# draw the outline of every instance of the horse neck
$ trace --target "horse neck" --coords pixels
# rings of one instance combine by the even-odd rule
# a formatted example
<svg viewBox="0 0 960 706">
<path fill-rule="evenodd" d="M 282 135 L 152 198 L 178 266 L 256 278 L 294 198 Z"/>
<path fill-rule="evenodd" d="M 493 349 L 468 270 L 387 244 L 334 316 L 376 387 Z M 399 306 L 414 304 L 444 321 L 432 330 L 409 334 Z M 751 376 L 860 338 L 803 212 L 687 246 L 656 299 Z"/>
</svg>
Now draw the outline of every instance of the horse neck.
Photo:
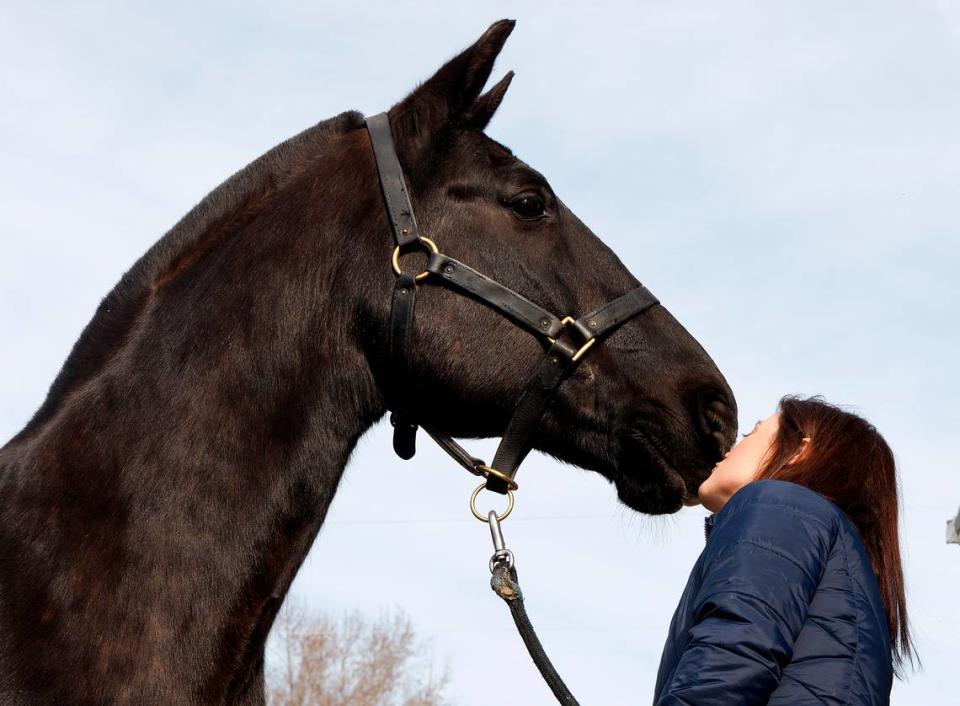
<svg viewBox="0 0 960 706">
<path fill-rule="evenodd" d="M 149 664 L 145 651 L 178 655 L 153 665 L 156 670 L 184 669 L 180 678 L 203 681 L 193 687 L 214 698 L 236 688 L 236 664 L 255 663 L 275 612 L 321 524 L 356 440 L 383 412 L 383 401 L 355 335 L 358 303 L 374 275 L 366 270 L 363 239 L 370 225 L 337 202 L 341 191 L 362 209 L 375 206 L 357 199 L 357 180 L 370 181 L 371 174 L 335 175 L 343 160 L 331 155 L 317 170 L 260 203 L 255 217 L 202 251 L 171 259 L 178 265 L 147 283 L 138 315 L 102 367 L 66 393 L 47 420 L 0 451 L 0 517 L 17 513 L 16 537 L 0 528 L 0 564 L 22 568 L 0 575 L 0 596 L 35 595 L 30 604 L 9 604 L 0 629 L 17 648 L 36 643 L 35 627 L 43 617 L 50 643 L 74 657 L 127 668 Z M 83 641 L 92 623 L 108 631 L 122 619 L 125 638 L 93 647 Z M 222 654 L 224 666 L 200 668 L 186 655 Z M 330 184 L 326 194 L 316 193 L 317 184 Z M 30 550 L 43 536 L 44 551 Z"/>
</svg>

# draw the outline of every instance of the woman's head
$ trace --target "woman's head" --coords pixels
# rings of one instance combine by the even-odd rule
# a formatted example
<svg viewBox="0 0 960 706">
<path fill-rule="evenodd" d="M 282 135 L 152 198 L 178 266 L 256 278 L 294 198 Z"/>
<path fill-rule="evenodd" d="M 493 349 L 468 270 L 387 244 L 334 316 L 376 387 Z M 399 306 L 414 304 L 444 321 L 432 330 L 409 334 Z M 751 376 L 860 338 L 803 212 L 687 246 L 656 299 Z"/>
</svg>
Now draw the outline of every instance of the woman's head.
<svg viewBox="0 0 960 706">
<path fill-rule="evenodd" d="M 751 431 L 745 435 L 716 465 L 711 474 L 699 487 L 697 499 L 708 509 L 715 512 L 719 511 L 740 488 L 758 478 L 761 472 L 784 445 L 777 443 L 780 434 L 781 412 L 777 411 L 765 419 L 758 421 Z M 809 441 L 799 438 L 799 444 L 787 443 L 785 450 L 791 450 L 796 455 L 804 452 Z"/>
<path fill-rule="evenodd" d="M 796 483 L 816 491 L 837 505 L 857 528 L 874 568 L 886 609 L 895 659 L 898 666 L 913 653 L 908 631 L 898 532 L 898 484 L 893 453 L 875 427 L 861 417 L 831 405 L 817 398 L 805 399 L 786 397 L 780 401 L 778 411 L 758 424 L 718 465 L 699 490 L 700 501 L 709 509 L 717 512 L 741 486 L 758 479 L 777 479 Z"/>
</svg>

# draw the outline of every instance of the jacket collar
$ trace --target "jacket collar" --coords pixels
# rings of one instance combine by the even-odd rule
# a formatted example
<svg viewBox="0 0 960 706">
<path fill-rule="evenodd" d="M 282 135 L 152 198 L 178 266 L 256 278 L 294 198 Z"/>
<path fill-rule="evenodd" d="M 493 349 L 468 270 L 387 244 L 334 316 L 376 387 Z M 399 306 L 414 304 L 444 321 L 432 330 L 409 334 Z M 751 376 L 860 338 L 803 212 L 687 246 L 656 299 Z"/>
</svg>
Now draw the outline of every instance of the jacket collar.
<svg viewBox="0 0 960 706">
<path fill-rule="evenodd" d="M 708 540 L 711 532 L 715 523 L 716 513 L 714 513 L 704 518 L 704 531 L 705 541 Z"/>
</svg>

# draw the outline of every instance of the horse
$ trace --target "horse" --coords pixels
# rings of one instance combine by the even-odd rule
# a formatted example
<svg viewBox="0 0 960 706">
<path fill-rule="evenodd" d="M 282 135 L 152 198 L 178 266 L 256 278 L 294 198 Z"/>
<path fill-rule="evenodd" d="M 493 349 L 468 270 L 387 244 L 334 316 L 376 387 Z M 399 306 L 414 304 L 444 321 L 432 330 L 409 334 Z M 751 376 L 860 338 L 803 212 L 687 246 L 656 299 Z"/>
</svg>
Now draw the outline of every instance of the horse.
<svg viewBox="0 0 960 706">
<path fill-rule="evenodd" d="M 364 115 L 348 110 L 278 144 L 213 190 L 138 260 L 99 305 L 29 423 L 0 450 L 0 704 L 264 704 L 264 644 L 280 605 L 326 514 L 352 450 L 360 437 L 394 405 L 389 393 L 397 375 L 416 390 L 406 403 L 419 421 L 452 436 L 478 438 L 501 434 L 525 375 L 544 353 L 543 346 L 487 307 L 441 287 L 421 287 L 409 354 L 398 372 L 388 354 L 392 241 Z M 503 19 L 388 110 L 392 136 L 421 229 L 449 253 L 554 312 L 586 312 L 639 285 L 627 268 L 555 194 L 546 178 L 484 132 L 509 87 L 513 72 L 482 92 L 514 23 Z M 608 478 L 624 505 L 645 513 L 673 513 L 689 500 L 737 434 L 733 392 L 708 354 L 661 304 L 612 332 L 562 384 L 533 435 L 533 447 Z"/>
</svg>

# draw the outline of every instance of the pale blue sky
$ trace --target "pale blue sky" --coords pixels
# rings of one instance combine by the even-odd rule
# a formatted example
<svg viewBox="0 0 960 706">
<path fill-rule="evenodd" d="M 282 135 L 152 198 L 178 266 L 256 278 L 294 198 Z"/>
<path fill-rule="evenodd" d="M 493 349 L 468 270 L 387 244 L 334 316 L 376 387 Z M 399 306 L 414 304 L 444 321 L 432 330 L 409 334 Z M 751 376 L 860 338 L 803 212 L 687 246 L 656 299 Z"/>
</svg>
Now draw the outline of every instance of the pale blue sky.
<svg viewBox="0 0 960 706">
<path fill-rule="evenodd" d="M 902 467 L 909 605 L 925 670 L 895 688 L 894 703 L 924 705 L 955 701 L 960 547 L 944 544 L 944 522 L 960 505 L 956 356 L 960 259 L 960 3 L 952 0 L 814 2 L 450 3 L 403 2 L 331 3 L 16 3 L 0 1 L 0 277 L 0 439 L 20 429 L 39 404 L 75 338 L 121 273 L 211 188 L 273 144 L 348 107 L 371 114 L 387 107 L 502 16 L 519 20 L 493 75 L 518 74 L 489 132 L 546 175 L 562 198 L 607 242 L 709 350 L 737 392 L 744 426 L 769 413 L 784 392 L 818 393 L 861 410 L 888 436 Z M 510 686 L 510 703 L 549 704 L 551 697 L 525 655 L 505 609 L 487 588 L 488 532 L 465 511 L 473 480 L 426 444 L 411 464 L 394 458 L 382 424 L 362 441 L 319 539 L 293 589 L 294 595 L 331 612 L 403 607 L 452 672 L 455 704 L 480 706 Z M 654 520 L 620 508 L 604 480 L 535 455 L 525 466 L 517 510 L 503 528 L 519 562 L 531 613 L 557 665 L 582 703 L 599 706 L 648 703 L 670 615 L 702 543 L 702 508 Z M 587 602 L 565 573 L 574 557 L 604 585 L 604 600 Z"/>
</svg>

